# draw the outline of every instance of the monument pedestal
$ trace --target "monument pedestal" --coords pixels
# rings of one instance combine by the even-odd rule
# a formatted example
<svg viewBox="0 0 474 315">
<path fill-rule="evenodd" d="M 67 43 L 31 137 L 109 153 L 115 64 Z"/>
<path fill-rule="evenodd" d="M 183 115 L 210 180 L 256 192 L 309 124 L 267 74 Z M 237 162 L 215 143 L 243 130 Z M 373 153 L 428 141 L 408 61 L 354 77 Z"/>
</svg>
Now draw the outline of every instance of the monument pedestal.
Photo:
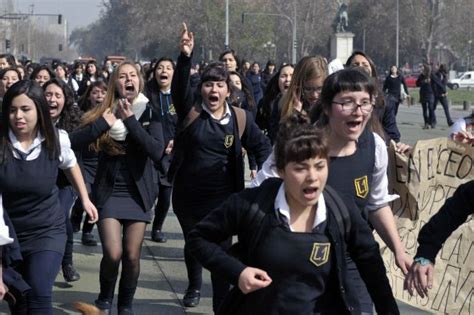
<svg viewBox="0 0 474 315">
<path fill-rule="evenodd" d="M 330 56 L 331 60 L 338 59 L 344 64 L 345 64 L 348 58 L 353 52 L 353 39 L 355 35 L 350 32 L 344 32 L 342 33 L 338 33 L 334 34 L 331 38 L 331 52 Z"/>
</svg>

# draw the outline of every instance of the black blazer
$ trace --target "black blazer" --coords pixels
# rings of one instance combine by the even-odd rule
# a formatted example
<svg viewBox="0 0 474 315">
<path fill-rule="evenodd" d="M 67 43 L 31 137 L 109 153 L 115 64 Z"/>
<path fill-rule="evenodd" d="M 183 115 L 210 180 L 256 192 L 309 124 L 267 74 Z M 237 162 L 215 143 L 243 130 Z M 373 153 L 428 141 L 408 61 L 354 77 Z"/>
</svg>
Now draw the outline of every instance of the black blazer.
<svg viewBox="0 0 474 315">
<path fill-rule="evenodd" d="M 219 207 L 214 210 L 196 225 L 195 229 L 189 233 L 187 246 L 198 261 L 206 268 L 221 275 L 237 288 L 238 280 L 242 271 L 247 267 L 246 263 L 252 266 L 253 251 L 257 248 L 256 244 L 273 226 L 266 224 L 264 220 L 258 221 L 259 226 L 255 226 L 252 214 L 253 209 L 258 209 L 268 215 L 275 215 L 273 203 L 268 201 L 274 201 L 283 180 L 274 178 L 265 181 L 258 187 L 244 190 L 231 196 Z M 346 273 L 346 250 L 356 264 L 360 273 L 375 304 L 376 311 L 380 314 L 400 314 L 389 283 L 383 261 L 380 255 L 379 248 L 368 226 L 363 220 L 357 207 L 348 199 L 343 199 L 348 207 L 351 226 L 348 236 L 340 232 L 334 210 L 328 207 L 327 228 L 326 233 L 330 240 L 335 261 L 335 274 L 338 282 L 331 283 L 332 290 L 328 290 L 328 294 L 323 294 L 321 299 L 338 310 L 336 314 L 356 314 L 360 313 L 357 295 Z M 247 257 L 250 261 L 241 261 L 225 252 L 218 244 L 232 235 L 237 235 L 243 249 L 248 250 Z M 263 201 L 258 199 L 258 195 L 264 195 Z"/>
<path fill-rule="evenodd" d="M 122 121 L 129 132 L 125 140 L 127 144 L 125 154 L 126 158 L 126 162 L 131 174 L 134 179 L 146 210 L 149 211 L 152 207 L 158 192 L 158 176 L 154 164 L 160 161 L 165 146 L 163 138 L 162 126 L 158 114 L 147 104 L 147 108 L 138 121 L 134 115 Z M 104 152 L 99 152 L 99 158 L 96 176 L 92 190 L 92 198 L 97 208 L 101 208 L 105 203 L 112 193 L 116 175 L 120 165 L 118 156 L 112 156 Z M 82 149 L 94 141 L 110 128 L 101 116 L 97 121 L 74 132 L 70 136 L 72 147 L 76 150 Z"/>
</svg>

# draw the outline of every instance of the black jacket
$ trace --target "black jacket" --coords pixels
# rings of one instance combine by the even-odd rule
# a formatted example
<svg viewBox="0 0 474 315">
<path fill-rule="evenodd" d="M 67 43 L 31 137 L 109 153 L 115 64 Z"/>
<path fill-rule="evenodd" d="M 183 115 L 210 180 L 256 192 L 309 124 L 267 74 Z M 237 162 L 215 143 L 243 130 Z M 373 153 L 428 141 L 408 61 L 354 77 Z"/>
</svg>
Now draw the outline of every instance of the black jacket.
<svg viewBox="0 0 474 315">
<path fill-rule="evenodd" d="M 224 275 L 234 286 L 238 285 L 239 274 L 247 267 L 244 263 L 228 254 L 219 246 L 220 242 L 236 234 L 243 249 L 256 248 L 256 243 L 270 226 L 258 227 L 251 224 L 246 216 L 256 208 L 268 215 L 275 215 L 273 203 L 266 202 L 266 208 L 262 207 L 263 201 L 258 201 L 257 197 L 262 194 L 271 200 L 275 199 L 282 180 L 274 178 L 265 181 L 260 187 L 245 190 L 239 193 L 231 195 L 227 201 L 204 218 L 188 236 L 188 245 L 193 255 L 207 268 L 213 273 Z M 336 262 L 337 289 L 339 296 L 325 294 L 322 298 L 327 298 L 328 304 L 339 307 L 338 314 L 356 314 L 360 312 L 357 296 L 346 276 L 346 248 L 355 262 L 367 286 L 379 314 L 399 314 L 398 308 L 386 275 L 386 271 L 376 243 L 370 230 L 360 215 L 357 208 L 354 204 L 349 210 L 351 223 L 350 236 L 340 232 L 333 210 L 328 208 L 328 217 L 326 233 L 332 245 L 332 254 Z M 252 250 L 249 250 L 248 257 L 252 257 Z M 255 266 L 264 269 L 264 266 Z"/>
<path fill-rule="evenodd" d="M 157 113 L 152 110 L 149 105 L 138 121 L 134 115 L 122 121 L 129 132 L 125 140 L 127 143 L 127 148 L 125 153 L 127 164 L 136 184 L 146 210 L 150 210 L 152 207 L 157 195 L 158 181 L 158 177 L 154 164 L 160 161 L 164 147 L 163 133 L 160 121 Z M 110 155 L 101 151 L 99 154 L 99 159 L 96 176 L 93 187 L 92 196 L 96 207 L 99 208 L 103 206 L 112 193 L 116 175 L 119 169 L 119 157 Z M 105 120 L 101 116 L 97 121 L 82 128 L 74 132 L 70 135 L 71 145 L 74 149 L 82 149 L 90 144 L 109 128 Z"/>
<path fill-rule="evenodd" d="M 178 118 L 177 127 L 177 131 L 174 145 L 175 151 L 174 160 L 173 164 L 178 164 L 182 162 L 175 162 L 179 159 L 182 152 L 176 152 L 179 150 L 185 151 L 188 146 L 199 145 L 199 143 L 194 142 L 189 136 L 188 130 L 203 120 L 211 119 L 207 113 L 203 110 L 199 116 L 193 123 L 183 130 L 184 121 L 192 107 L 195 105 L 195 96 L 190 85 L 190 80 L 191 58 L 181 54 L 178 58 L 176 68 L 173 76 L 171 92 Z M 251 114 L 247 114 L 246 119 L 245 130 L 240 140 L 237 128 L 234 128 L 234 139 L 236 140 L 234 146 L 234 154 L 236 170 L 235 174 L 235 191 L 241 191 L 244 187 L 244 163 L 242 155 L 242 146 L 246 149 L 248 153 L 255 155 L 256 164 L 259 169 L 271 152 L 271 146 L 268 140 L 263 134 L 256 124 Z M 230 106 L 235 127 L 237 125 L 236 115 L 234 109 Z M 177 173 L 177 170 L 172 172 Z"/>
<path fill-rule="evenodd" d="M 465 223 L 469 215 L 474 214 L 474 180 L 469 181 L 469 182 L 459 186 L 452 197 L 447 199 L 445 203 L 440 209 L 421 229 L 418 238 L 419 246 L 415 257 L 424 257 L 434 263 L 436 256 L 444 243 L 447 239 L 461 224 Z"/>
</svg>

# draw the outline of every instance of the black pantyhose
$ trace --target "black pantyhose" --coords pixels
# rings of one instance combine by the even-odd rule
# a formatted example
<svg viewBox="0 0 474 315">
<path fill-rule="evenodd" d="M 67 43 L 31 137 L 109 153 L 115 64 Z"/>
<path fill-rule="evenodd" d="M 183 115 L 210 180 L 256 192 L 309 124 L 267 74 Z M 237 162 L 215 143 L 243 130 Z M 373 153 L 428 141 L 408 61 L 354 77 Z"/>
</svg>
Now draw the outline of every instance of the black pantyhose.
<svg viewBox="0 0 474 315">
<path fill-rule="evenodd" d="M 103 255 L 100 266 L 100 289 L 99 300 L 112 303 L 120 262 L 122 262 L 122 269 L 119 286 L 118 304 L 118 308 L 131 307 L 138 280 L 140 269 L 140 256 L 146 225 L 144 222 L 121 220 L 109 218 L 100 221 L 98 227 L 100 238 L 102 243 Z"/>
</svg>

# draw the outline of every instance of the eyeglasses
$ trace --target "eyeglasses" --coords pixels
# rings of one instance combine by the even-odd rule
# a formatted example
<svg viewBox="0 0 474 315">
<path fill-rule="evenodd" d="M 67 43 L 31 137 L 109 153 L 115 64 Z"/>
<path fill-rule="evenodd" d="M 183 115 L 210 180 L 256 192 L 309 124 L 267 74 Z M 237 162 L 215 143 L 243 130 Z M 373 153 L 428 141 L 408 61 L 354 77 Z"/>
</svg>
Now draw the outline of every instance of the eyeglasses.
<svg viewBox="0 0 474 315">
<path fill-rule="evenodd" d="M 303 92 L 307 94 L 313 93 L 317 93 L 320 94 L 322 90 L 322 87 L 309 87 L 303 86 Z"/>
<path fill-rule="evenodd" d="M 331 103 L 337 104 L 341 106 L 342 112 L 348 113 L 352 113 L 355 112 L 359 106 L 362 112 L 363 113 L 367 114 L 372 112 L 374 107 L 373 103 L 369 100 L 365 100 L 361 103 L 359 104 L 352 100 L 345 100 L 341 101 L 334 101 Z"/>
</svg>

